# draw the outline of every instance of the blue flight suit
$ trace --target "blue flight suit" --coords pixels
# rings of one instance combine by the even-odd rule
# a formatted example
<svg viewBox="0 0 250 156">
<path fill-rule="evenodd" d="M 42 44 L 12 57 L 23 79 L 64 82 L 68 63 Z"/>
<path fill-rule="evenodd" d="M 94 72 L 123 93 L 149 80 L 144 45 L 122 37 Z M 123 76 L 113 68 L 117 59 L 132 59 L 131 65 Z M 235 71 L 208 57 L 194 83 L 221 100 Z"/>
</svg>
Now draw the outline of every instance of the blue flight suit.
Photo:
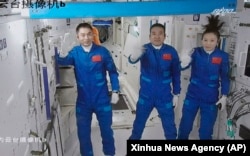
<svg viewBox="0 0 250 156">
<path fill-rule="evenodd" d="M 172 93 L 176 95 L 180 93 L 180 64 L 178 55 L 176 50 L 172 46 L 165 44 L 158 50 L 153 47 L 151 43 L 149 43 L 144 45 L 145 53 L 137 60 L 135 62 L 131 61 L 130 57 L 129 55 L 128 61 L 133 64 L 138 62 L 140 59 L 141 66 L 139 99 L 138 100 L 136 108 L 136 115 L 133 126 L 132 134 L 129 139 L 133 140 L 137 140 L 141 138 L 147 120 L 150 114 L 154 107 L 156 108 L 158 112 L 161 119 L 165 137 L 167 139 L 176 139 L 177 135 L 176 125 L 175 124 L 173 103 L 172 101 L 173 97 Z"/>
<path fill-rule="evenodd" d="M 99 123 L 102 139 L 103 147 L 103 151 L 105 155 L 115 155 L 115 149 L 112 126 L 112 105 L 111 107 L 109 92 L 107 84 L 106 73 L 108 71 L 110 79 L 112 90 L 119 90 L 118 72 L 111 56 L 109 52 L 105 47 L 97 45 L 93 43 L 90 52 L 85 52 L 81 45 L 74 47 L 65 58 L 56 57 L 58 64 L 63 65 L 73 65 L 76 78 L 78 94 L 76 104 L 76 114 L 78 133 L 81 154 L 85 156 L 93 156 L 93 152 L 91 138 L 91 128 L 92 114 L 95 113 Z"/>
<path fill-rule="evenodd" d="M 213 129 L 217 116 L 217 110 L 216 102 L 218 101 L 219 93 L 219 87 L 221 87 L 221 94 L 226 96 L 229 92 L 229 87 L 230 83 L 229 76 L 229 57 L 227 53 L 217 48 L 210 54 L 204 51 L 204 47 L 196 47 L 194 51 L 191 56 L 192 60 L 188 67 L 183 69 L 186 69 L 191 66 L 191 74 L 190 81 L 184 102 L 182 112 L 182 116 L 179 129 L 178 139 L 188 139 L 190 133 L 192 129 L 194 120 L 199 109 L 200 109 L 201 120 L 200 121 L 199 135 L 200 139 L 212 139 Z"/>
</svg>

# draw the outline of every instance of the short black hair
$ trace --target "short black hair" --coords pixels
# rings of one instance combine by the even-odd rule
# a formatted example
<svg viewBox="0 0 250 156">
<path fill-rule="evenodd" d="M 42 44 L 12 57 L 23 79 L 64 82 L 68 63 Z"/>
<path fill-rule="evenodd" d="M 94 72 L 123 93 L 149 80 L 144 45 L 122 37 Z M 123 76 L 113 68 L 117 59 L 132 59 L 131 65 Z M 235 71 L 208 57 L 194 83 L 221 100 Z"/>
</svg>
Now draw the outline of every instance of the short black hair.
<svg viewBox="0 0 250 156">
<path fill-rule="evenodd" d="M 159 27 L 163 29 L 165 34 L 165 26 L 163 24 L 159 23 L 156 23 L 154 24 L 150 27 L 150 34 L 152 29 L 152 28 L 157 27 Z"/>
<path fill-rule="evenodd" d="M 82 23 L 78 24 L 78 26 L 76 28 L 76 33 L 78 33 L 79 29 L 82 28 L 87 28 L 91 29 L 91 32 L 93 30 L 91 24 L 87 23 Z"/>
</svg>

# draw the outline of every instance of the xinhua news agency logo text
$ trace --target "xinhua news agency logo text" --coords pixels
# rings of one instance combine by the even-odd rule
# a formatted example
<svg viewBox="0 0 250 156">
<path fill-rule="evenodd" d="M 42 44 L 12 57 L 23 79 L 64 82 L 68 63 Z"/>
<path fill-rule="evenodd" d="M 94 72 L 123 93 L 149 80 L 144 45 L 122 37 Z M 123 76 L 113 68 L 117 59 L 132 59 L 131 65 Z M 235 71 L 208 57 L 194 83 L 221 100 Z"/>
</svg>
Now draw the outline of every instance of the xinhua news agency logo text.
<svg viewBox="0 0 250 156">
<path fill-rule="evenodd" d="M 56 8 L 65 7 L 66 4 L 60 0 L 61 1 L 57 0 L 26 0 L 19 1 L 17 0 L 0 0 L 0 8 L 28 8 L 41 9 L 49 7 L 48 8 L 50 9 L 56 7 Z"/>
</svg>

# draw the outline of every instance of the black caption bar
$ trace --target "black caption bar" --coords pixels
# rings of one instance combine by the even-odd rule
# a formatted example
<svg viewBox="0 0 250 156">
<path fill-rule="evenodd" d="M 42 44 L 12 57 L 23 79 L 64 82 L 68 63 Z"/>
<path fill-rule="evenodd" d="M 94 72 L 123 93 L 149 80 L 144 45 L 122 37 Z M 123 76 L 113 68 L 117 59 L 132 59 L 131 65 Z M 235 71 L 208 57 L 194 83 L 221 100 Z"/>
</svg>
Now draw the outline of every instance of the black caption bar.
<svg viewBox="0 0 250 156">
<path fill-rule="evenodd" d="M 141 154 L 146 153 L 150 154 L 165 155 L 168 153 L 188 153 L 194 155 L 208 154 L 225 155 L 223 154 L 230 155 L 237 155 L 235 154 L 244 155 L 249 155 L 250 153 L 250 145 L 249 141 L 245 140 L 128 140 L 127 143 L 127 156 L 133 156 L 137 154 Z"/>
</svg>

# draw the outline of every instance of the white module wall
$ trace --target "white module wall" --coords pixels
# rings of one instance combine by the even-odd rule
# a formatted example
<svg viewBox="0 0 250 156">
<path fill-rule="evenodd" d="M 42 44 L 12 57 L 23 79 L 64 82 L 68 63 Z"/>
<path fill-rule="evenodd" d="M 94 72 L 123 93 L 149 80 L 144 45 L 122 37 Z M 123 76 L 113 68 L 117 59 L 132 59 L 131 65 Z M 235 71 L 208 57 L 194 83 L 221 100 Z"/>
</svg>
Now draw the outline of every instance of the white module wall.
<svg viewBox="0 0 250 156">
<path fill-rule="evenodd" d="M 240 135 L 240 128 L 242 124 L 250 130 L 250 121 L 249 123 L 250 111 L 249 107 L 250 97 L 249 93 L 250 87 L 250 77 L 245 74 L 246 64 L 248 51 L 248 47 L 250 44 L 250 29 L 249 25 L 250 17 L 249 19 L 250 9 L 246 9 L 236 14 L 232 14 L 229 24 L 230 31 L 230 35 L 227 42 L 227 50 L 230 56 L 231 67 L 231 71 L 230 75 L 231 81 L 230 80 L 231 89 L 228 98 L 227 110 L 219 114 L 218 125 L 218 139 L 244 139 Z M 227 121 L 233 119 L 233 125 L 231 128 Z"/>
<path fill-rule="evenodd" d="M 236 65 L 236 69 L 235 73 L 236 77 L 236 80 L 244 84 L 249 87 L 250 87 L 250 76 L 246 76 L 245 73 L 246 64 L 247 56 L 249 57 L 250 53 L 248 56 L 247 54 L 250 49 L 249 50 L 250 40 L 250 21 L 249 13 L 250 15 L 250 9 L 246 9 L 246 10 L 238 14 L 239 19 L 237 19 L 237 37 L 236 42 L 237 40 L 235 51 L 235 55 L 234 64 Z"/>
<path fill-rule="evenodd" d="M 4 42 L 4 46 L 0 51 L 0 69 L 1 73 L 0 90 L 0 126 L 1 124 L 0 133 L 0 150 L 2 155 L 24 155 L 28 142 L 19 142 L 22 137 L 28 138 L 28 134 L 30 129 L 30 120 L 27 115 L 29 111 L 27 94 L 31 87 L 31 80 L 29 70 L 29 64 L 24 60 L 24 56 L 23 45 L 27 40 L 27 34 L 26 21 L 22 19 L 19 20 L 11 21 L 4 23 L 0 23 L 0 40 Z"/>
</svg>

